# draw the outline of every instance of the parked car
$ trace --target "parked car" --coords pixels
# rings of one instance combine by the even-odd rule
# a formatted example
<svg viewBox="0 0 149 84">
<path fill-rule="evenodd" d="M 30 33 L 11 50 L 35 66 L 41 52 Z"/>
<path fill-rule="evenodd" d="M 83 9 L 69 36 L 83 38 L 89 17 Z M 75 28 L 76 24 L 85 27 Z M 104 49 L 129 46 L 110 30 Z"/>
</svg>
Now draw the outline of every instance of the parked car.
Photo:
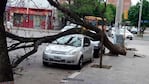
<svg viewBox="0 0 149 84">
<path fill-rule="evenodd" d="M 131 41 L 134 37 L 134 35 L 126 29 L 122 28 L 123 29 L 119 29 L 119 33 L 125 37 L 125 39 L 130 39 Z M 116 29 L 114 27 L 111 32 L 112 37 L 114 37 L 115 33 L 116 33 Z"/>
<path fill-rule="evenodd" d="M 91 38 L 92 41 L 91 42 L 93 45 L 94 49 L 93 56 L 94 58 L 98 58 L 100 53 L 102 53 L 100 51 L 101 47 L 99 45 L 100 41 L 96 41 L 92 39 Z M 73 28 L 82 28 L 80 27 L 82 26 L 78 25 L 72 23 L 64 27 L 61 31 L 65 31 Z M 103 47 L 103 51 L 102 49 L 103 55 L 105 52 L 105 47 Z M 90 30 L 90 32 L 95 33 L 97 32 Z"/>
<path fill-rule="evenodd" d="M 103 46 L 103 48 L 101 48 L 101 46 L 99 45 L 100 44 L 100 41 L 92 41 L 93 47 L 94 47 L 94 53 L 93 53 L 93 56 L 94 58 L 99 58 L 99 54 L 101 54 L 101 52 L 100 51 L 102 51 L 103 52 L 103 54 L 105 53 L 105 47 Z M 101 50 L 101 49 L 103 49 Z"/>
<path fill-rule="evenodd" d="M 62 64 L 71 65 L 76 65 L 78 69 L 81 69 L 84 62 L 88 61 L 92 61 L 93 59 L 93 44 L 92 46 L 91 41 L 89 37 L 87 36 L 86 36 L 79 34 L 72 34 L 74 35 L 69 35 L 61 37 L 52 42 L 51 44 L 47 46 L 43 53 L 43 65 L 48 65 L 50 63 Z"/>
<path fill-rule="evenodd" d="M 137 28 L 133 27 L 132 28 L 130 31 L 132 32 L 130 33 L 137 34 L 138 30 Z"/>
<path fill-rule="evenodd" d="M 81 26 L 76 24 L 70 23 L 72 24 L 67 25 L 63 28 L 61 30 L 62 32 L 73 28 L 80 28 Z"/>
<path fill-rule="evenodd" d="M 94 58 L 98 58 L 100 53 L 101 54 L 101 52 L 103 52 L 103 55 L 105 53 L 105 47 L 103 46 L 103 48 L 101 48 L 101 45 L 99 45 L 100 44 L 100 41 L 96 40 L 93 39 L 92 37 L 91 42 L 92 42 L 94 49 L 94 53 L 93 53 L 93 56 Z M 91 30 L 89 31 L 93 33 L 97 33 Z M 101 49 L 103 49 L 101 50 Z M 100 52 L 100 51 L 102 51 Z"/>
</svg>

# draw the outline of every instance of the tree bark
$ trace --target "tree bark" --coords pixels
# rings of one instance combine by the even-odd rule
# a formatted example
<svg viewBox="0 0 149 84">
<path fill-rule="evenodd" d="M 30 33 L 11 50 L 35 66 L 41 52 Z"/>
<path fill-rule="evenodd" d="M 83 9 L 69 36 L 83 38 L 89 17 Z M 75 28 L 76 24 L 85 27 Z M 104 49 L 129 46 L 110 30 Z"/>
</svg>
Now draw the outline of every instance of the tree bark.
<svg viewBox="0 0 149 84">
<path fill-rule="evenodd" d="M 2 0 L 0 4 L 0 12 L 1 10 L 0 15 L 0 84 L 2 83 L 6 84 L 5 83 L 9 82 L 10 83 L 11 82 L 13 84 L 13 79 L 14 81 L 13 77 L 13 73 L 11 68 L 10 61 L 8 54 L 7 47 L 6 36 L 5 29 L 3 23 L 4 25 L 3 20 L 3 14 L 5 10 L 5 5 L 6 7 L 7 0 Z"/>
</svg>

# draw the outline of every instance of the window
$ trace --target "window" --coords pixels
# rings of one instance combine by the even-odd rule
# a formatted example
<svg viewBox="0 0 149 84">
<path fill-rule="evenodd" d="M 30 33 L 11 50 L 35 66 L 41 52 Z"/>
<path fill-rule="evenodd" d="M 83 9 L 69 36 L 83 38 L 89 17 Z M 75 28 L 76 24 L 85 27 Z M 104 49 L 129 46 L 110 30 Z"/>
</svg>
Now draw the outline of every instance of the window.
<svg viewBox="0 0 149 84">
<path fill-rule="evenodd" d="M 90 41 L 86 36 L 84 39 L 84 44 L 88 44 L 88 47 L 90 45 Z"/>
<path fill-rule="evenodd" d="M 69 36 L 66 36 L 59 38 L 51 43 L 62 45 L 67 45 L 71 46 L 80 47 L 81 45 L 82 39 L 80 37 L 68 35 Z"/>
</svg>

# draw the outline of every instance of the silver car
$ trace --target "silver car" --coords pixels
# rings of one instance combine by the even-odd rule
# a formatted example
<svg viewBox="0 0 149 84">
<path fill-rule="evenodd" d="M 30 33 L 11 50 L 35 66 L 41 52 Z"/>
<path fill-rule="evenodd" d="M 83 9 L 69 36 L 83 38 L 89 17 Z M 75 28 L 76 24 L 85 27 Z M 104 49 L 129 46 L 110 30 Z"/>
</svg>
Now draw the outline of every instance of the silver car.
<svg viewBox="0 0 149 84">
<path fill-rule="evenodd" d="M 90 61 L 94 60 L 93 59 L 93 44 L 92 46 L 91 41 L 89 37 L 79 34 L 72 34 L 74 35 L 70 35 L 64 36 L 60 38 L 59 38 L 51 43 L 51 44 L 47 46 L 43 53 L 43 65 L 48 65 L 50 63 L 63 64 L 72 65 L 76 65 L 78 69 L 81 69 L 83 64 L 83 62 Z"/>
</svg>

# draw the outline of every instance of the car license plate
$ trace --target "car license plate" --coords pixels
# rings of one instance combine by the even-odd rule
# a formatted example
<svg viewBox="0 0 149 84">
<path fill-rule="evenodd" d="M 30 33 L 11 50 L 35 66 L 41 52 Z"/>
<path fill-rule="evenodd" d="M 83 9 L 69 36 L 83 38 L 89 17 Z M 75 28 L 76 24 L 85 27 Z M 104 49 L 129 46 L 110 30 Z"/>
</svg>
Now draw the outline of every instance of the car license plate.
<svg viewBox="0 0 149 84">
<path fill-rule="evenodd" d="M 54 56 L 54 59 L 59 60 L 61 60 L 61 57 L 57 56 Z"/>
</svg>

